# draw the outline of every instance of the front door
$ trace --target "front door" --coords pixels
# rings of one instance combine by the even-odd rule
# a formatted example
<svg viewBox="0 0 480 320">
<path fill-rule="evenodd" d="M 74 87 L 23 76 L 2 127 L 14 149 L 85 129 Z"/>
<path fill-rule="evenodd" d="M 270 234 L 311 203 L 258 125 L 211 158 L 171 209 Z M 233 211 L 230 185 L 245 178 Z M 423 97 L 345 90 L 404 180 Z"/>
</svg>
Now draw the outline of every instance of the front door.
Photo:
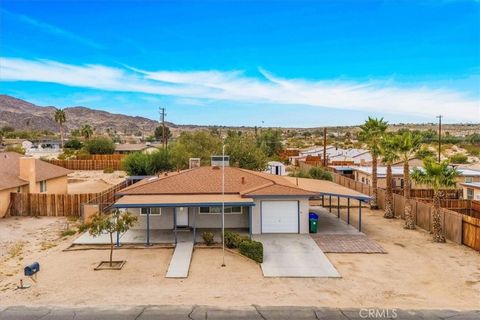
<svg viewBox="0 0 480 320">
<path fill-rule="evenodd" d="M 177 208 L 176 209 L 176 218 L 177 226 L 182 227 L 187 227 L 188 225 L 188 208 L 186 207 L 179 207 Z"/>
</svg>

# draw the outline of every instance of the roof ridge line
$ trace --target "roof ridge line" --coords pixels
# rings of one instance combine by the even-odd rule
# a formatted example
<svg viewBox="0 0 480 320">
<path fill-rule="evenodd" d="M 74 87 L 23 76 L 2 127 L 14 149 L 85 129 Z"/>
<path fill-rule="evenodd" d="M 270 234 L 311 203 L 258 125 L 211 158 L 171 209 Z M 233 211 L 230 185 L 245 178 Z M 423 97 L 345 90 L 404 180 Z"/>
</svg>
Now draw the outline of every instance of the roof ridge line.
<svg viewBox="0 0 480 320">
<path fill-rule="evenodd" d="M 164 180 L 193 170 L 197 168 L 189 168 L 191 169 L 186 169 L 179 172 L 176 172 L 176 174 L 159 176 L 155 175 L 154 177 L 156 177 L 158 179 L 153 179 L 150 181 L 148 181 L 140 185 L 135 186 L 136 183 L 132 185 L 121 190 L 119 191 L 127 190 L 129 191 L 141 187 L 145 186 L 158 181 L 159 180 Z M 173 173 L 175 173 L 175 171 L 170 171 Z M 149 179 L 153 178 L 153 177 L 151 177 L 147 179 Z M 138 182 L 145 180 L 143 179 Z"/>
</svg>

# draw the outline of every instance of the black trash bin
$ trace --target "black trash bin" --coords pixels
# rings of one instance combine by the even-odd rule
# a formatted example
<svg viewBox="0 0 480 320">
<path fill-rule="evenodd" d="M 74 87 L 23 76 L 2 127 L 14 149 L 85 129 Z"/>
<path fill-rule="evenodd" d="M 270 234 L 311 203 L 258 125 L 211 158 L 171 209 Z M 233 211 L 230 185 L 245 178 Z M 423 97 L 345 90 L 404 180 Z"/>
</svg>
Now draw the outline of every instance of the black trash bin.
<svg viewBox="0 0 480 320">
<path fill-rule="evenodd" d="M 309 215 L 309 232 L 312 233 L 317 233 L 318 223 L 318 215 L 315 213 L 310 212 Z"/>
</svg>

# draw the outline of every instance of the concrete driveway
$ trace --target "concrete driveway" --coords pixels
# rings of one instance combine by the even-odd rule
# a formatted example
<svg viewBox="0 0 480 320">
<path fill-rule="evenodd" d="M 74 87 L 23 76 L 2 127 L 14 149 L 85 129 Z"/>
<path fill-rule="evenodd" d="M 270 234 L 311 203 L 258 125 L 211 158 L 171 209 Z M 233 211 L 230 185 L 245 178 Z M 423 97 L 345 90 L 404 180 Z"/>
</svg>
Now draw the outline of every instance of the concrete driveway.
<svg viewBox="0 0 480 320">
<path fill-rule="evenodd" d="M 254 239 L 263 243 L 264 251 L 264 261 L 261 265 L 264 277 L 340 277 L 340 275 L 311 237 L 307 234 L 263 234 L 261 235 L 255 235 Z"/>
</svg>

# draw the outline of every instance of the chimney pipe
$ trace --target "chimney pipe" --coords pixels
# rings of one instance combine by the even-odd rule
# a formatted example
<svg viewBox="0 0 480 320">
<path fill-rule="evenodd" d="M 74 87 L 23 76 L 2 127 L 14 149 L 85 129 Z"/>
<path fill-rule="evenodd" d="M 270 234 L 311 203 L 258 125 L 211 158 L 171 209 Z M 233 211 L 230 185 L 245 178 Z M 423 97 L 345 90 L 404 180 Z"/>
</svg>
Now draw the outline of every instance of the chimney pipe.
<svg viewBox="0 0 480 320">
<path fill-rule="evenodd" d="M 241 183 L 244 184 L 245 184 L 245 177 L 242 176 L 241 179 Z"/>
</svg>

